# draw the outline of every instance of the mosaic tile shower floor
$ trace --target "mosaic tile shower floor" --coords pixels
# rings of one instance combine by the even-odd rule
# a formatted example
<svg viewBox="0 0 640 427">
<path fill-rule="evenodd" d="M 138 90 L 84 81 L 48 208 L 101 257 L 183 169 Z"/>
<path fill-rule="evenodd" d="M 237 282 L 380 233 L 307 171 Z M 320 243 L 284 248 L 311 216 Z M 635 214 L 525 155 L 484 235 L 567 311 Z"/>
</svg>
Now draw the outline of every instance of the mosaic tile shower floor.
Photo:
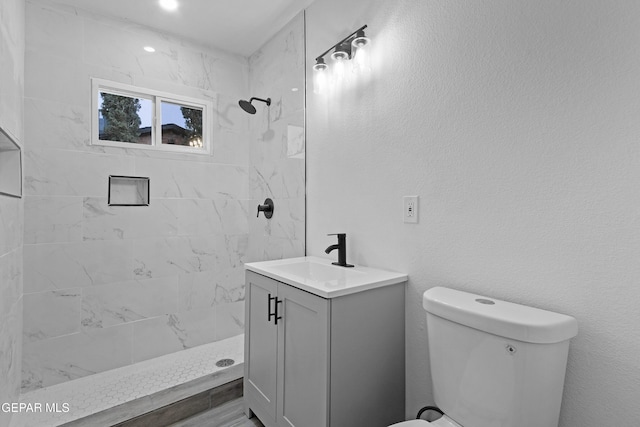
<svg viewBox="0 0 640 427">
<path fill-rule="evenodd" d="M 149 397 L 171 389 L 176 389 L 176 397 L 179 393 L 178 388 L 212 374 L 229 368 L 216 366 L 216 362 L 222 359 L 233 359 L 235 369 L 243 363 L 243 355 L 244 335 L 239 335 L 234 337 L 167 355 L 120 368 L 96 374 L 22 394 L 19 402 L 34 405 L 40 403 L 42 411 L 14 414 L 10 427 L 55 427 L 143 398 Z M 57 408 L 58 412 L 47 411 L 47 403 L 50 410 Z M 68 404 L 68 412 L 64 411 L 64 404 Z"/>
</svg>

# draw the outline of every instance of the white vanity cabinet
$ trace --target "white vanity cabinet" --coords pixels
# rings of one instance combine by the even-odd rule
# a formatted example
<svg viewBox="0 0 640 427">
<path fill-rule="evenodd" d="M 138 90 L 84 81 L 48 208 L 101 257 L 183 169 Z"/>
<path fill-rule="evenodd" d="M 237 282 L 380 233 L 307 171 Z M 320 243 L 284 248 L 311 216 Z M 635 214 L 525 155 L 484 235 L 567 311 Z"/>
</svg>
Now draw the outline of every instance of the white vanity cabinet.
<svg viewBox="0 0 640 427">
<path fill-rule="evenodd" d="M 245 413 L 250 417 L 253 411 L 267 427 L 380 427 L 404 420 L 405 387 L 404 370 L 404 294 L 405 280 L 372 289 L 364 289 L 349 294 L 323 297 L 276 279 L 248 270 L 246 274 L 245 370 L 244 385 Z"/>
<path fill-rule="evenodd" d="M 329 301 L 252 272 L 247 272 L 246 317 L 249 332 L 245 335 L 247 355 L 245 366 L 245 396 L 250 407 L 266 425 L 315 427 L 327 425 L 328 337 Z M 278 319 L 276 324 L 276 305 Z"/>
</svg>

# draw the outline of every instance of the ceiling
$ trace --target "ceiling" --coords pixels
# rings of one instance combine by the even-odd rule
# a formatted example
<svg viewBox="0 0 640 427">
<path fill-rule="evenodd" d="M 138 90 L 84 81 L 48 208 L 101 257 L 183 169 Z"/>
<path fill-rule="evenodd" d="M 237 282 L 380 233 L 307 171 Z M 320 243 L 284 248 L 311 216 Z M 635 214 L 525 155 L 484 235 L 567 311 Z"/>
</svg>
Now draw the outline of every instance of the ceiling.
<svg viewBox="0 0 640 427">
<path fill-rule="evenodd" d="M 228 51 L 246 56 L 251 55 L 298 13 L 309 5 L 314 0 L 178 0 L 180 4 L 176 11 L 170 13 L 160 8 L 156 0 L 41 0 L 39 1 L 62 4 L 98 14 L 117 18 L 144 25 Z"/>
</svg>

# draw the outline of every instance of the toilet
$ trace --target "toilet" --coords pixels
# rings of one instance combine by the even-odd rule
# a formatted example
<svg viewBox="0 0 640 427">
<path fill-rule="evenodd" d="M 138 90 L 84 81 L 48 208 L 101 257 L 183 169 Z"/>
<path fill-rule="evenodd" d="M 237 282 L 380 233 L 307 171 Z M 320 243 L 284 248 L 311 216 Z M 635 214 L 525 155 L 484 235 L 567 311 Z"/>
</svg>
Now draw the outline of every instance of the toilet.
<svg viewBox="0 0 640 427">
<path fill-rule="evenodd" d="M 433 390 L 435 403 L 445 414 L 436 421 L 414 420 L 393 424 L 394 427 L 558 427 L 569 344 L 569 340 L 577 334 L 577 321 L 573 317 L 443 287 L 434 287 L 423 293 L 423 306 L 427 313 L 428 342 Z"/>
</svg>

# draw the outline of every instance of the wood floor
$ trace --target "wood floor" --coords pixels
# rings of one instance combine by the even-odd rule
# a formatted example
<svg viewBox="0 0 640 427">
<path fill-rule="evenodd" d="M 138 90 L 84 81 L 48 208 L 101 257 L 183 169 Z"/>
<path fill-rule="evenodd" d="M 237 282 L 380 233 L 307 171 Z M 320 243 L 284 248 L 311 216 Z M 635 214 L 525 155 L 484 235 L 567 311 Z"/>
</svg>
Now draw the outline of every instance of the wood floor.
<svg viewBox="0 0 640 427">
<path fill-rule="evenodd" d="M 257 418 L 247 419 L 243 410 L 243 399 L 240 397 L 223 404 L 212 409 L 171 425 L 170 427 L 265 427 Z"/>
</svg>

